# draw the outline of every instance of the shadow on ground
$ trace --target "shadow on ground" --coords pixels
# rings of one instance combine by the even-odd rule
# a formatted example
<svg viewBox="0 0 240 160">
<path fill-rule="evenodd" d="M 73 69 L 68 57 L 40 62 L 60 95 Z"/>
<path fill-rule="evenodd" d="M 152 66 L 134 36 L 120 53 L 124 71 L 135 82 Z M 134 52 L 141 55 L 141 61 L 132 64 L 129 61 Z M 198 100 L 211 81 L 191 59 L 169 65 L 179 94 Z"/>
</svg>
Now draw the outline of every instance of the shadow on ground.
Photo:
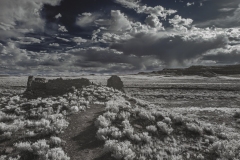
<svg viewBox="0 0 240 160">
<path fill-rule="evenodd" d="M 104 142 L 97 139 L 96 137 L 97 127 L 94 126 L 94 123 L 91 124 L 91 125 L 87 127 L 84 131 L 80 132 L 79 135 L 76 136 L 72 138 L 73 141 L 77 141 L 77 142 L 79 145 L 79 150 L 83 150 L 96 148 L 104 145 Z"/>
<path fill-rule="evenodd" d="M 106 153 L 108 154 L 105 154 L 101 156 L 94 159 L 95 160 L 115 160 L 113 157 L 112 158 L 110 153 Z"/>
</svg>

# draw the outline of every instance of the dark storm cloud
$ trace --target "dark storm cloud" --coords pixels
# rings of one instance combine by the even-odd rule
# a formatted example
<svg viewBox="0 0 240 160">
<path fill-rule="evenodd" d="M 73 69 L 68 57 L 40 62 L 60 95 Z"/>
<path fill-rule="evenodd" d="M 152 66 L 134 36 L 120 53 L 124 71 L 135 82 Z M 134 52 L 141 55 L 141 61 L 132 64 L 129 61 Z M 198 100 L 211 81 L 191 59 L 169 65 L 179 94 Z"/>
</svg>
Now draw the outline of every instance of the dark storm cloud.
<svg viewBox="0 0 240 160">
<path fill-rule="evenodd" d="M 135 56 L 130 55 L 126 55 L 116 51 L 117 50 L 112 50 L 107 48 L 93 47 L 94 48 L 82 49 L 75 49 L 68 52 L 72 54 L 78 59 L 75 63 L 75 65 L 82 67 L 102 67 L 111 68 L 111 65 L 116 66 L 123 66 L 122 68 L 130 70 L 142 70 L 140 69 L 151 67 L 152 65 L 151 63 L 147 64 L 144 60 L 151 60 L 151 57 L 143 58 Z"/>
<path fill-rule="evenodd" d="M 240 63 L 240 45 L 238 50 L 236 49 L 228 51 L 229 50 L 222 50 L 222 51 L 220 50 L 216 53 L 214 54 L 204 55 L 202 59 L 205 60 L 210 60 L 214 61 L 219 64 L 229 64 Z"/>
<path fill-rule="evenodd" d="M 184 65 L 184 60 L 188 60 L 199 57 L 200 56 L 207 51 L 211 49 L 217 48 L 220 46 L 224 46 L 227 42 L 227 38 L 221 35 L 218 36 L 207 40 L 204 40 L 200 38 L 198 39 L 189 39 L 185 40 L 183 37 L 179 36 L 162 38 L 160 36 L 159 38 L 154 36 L 155 35 L 143 34 L 138 34 L 133 38 L 129 40 L 117 43 L 111 45 L 111 48 L 122 52 L 127 55 L 131 55 L 132 54 L 137 56 L 152 55 L 156 56 L 157 57 L 162 61 L 166 63 L 166 65 L 171 65 L 172 61 L 178 61 L 178 63 Z"/>
</svg>

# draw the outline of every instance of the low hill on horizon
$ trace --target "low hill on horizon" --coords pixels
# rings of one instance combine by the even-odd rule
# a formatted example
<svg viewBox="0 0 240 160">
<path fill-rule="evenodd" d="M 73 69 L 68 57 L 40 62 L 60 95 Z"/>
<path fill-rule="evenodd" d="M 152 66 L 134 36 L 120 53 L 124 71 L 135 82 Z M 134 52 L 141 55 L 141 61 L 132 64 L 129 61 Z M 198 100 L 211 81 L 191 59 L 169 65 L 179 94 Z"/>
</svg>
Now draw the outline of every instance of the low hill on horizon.
<svg viewBox="0 0 240 160">
<path fill-rule="evenodd" d="M 193 66 L 186 68 L 164 68 L 163 70 L 150 72 L 140 72 L 137 74 L 151 74 L 168 75 L 178 76 L 189 75 L 196 75 L 209 77 L 213 77 L 219 75 L 235 75 L 240 74 L 240 64 L 236 64 L 238 65 L 233 65 L 215 66 L 200 66 L 202 65 Z"/>
</svg>

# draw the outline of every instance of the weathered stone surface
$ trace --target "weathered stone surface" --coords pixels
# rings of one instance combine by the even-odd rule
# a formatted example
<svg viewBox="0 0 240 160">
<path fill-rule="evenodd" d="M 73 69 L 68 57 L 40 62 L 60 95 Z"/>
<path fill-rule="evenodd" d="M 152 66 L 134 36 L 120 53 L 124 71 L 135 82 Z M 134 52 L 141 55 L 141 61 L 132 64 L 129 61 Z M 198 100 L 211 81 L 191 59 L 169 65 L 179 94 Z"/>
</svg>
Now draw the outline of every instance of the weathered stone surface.
<svg viewBox="0 0 240 160">
<path fill-rule="evenodd" d="M 87 79 L 83 78 L 79 79 L 68 79 L 64 80 L 61 78 L 50 80 L 47 81 L 45 78 L 34 78 L 33 76 L 29 76 L 27 84 L 27 89 L 25 92 L 25 96 L 29 98 L 44 97 L 51 96 L 55 96 L 62 95 L 68 92 L 72 91 L 72 87 L 79 89 L 85 86 L 91 85 L 91 82 Z"/>
<path fill-rule="evenodd" d="M 34 77 L 33 76 L 29 76 L 28 79 L 27 86 L 27 90 L 31 90 L 31 86 L 32 82 L 34 79 Z"/>
<path fill-rule="evenodd" d="M 123 83 L 120 77 L 116 75 L 114 75 L 110 77 L 107 81 L 107 87 L 111 87 L 115 89 L 117 89 L 121 91 L 124 91 L 123 86 L 124 88 Z"/>
</svg>

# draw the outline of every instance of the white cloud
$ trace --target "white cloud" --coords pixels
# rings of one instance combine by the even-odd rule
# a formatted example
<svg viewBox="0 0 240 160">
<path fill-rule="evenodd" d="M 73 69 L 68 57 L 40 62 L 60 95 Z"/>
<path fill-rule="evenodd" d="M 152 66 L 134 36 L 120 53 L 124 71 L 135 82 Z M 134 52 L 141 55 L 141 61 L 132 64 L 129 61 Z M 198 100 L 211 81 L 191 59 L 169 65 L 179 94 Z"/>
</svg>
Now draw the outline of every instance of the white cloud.
<svg viewBox="0 0 240 160">
<path fill-rule="evenodd" d="M 191 6 L 194 5 L 194 2 L 190 3 L 189 1 L 187 4 L 187 6 Z"/>
<path fill-rule="evenodd" d="M 150 6 L 140 4 L 140 0 L 115 0 L 115 2 L 120 4 L 124 6 L 125 7 L 133 9 L 138 13 L 152 14 L 153 15 L 166 19 L 166 16 L 171 15 L 177 12 L 176 10 L 169 9 L 169 10 L 164 8 L 161 6 L 149 7 Z"/>
<path fill-rule="evenodd" d="M 33 37 L 18 37 L 19 41 L 15 41 L 21 44 L 30 44 L 37 43 L 41 43 L 41 40 Z"/>
<path fill-rule="evenodd" d="M 180 32 L 184 31 L 182 32 L 187 32 L 188 30 L 188 28 L 190 28 L 193 21 L 194 20 L 187 18 L 188 19 L 184 18 L 180 17 L 182 16 L 176 15 L 171 19 L 169 19 L 169 23 L 175 28 L 173 29 Z"/>
<path fill-rule="evenodd" d="M 82 43 L 86 43 L 87 41 L 87 40 L 80 37 L 76 37 L 72 38 L 72 41 L 78 44 L 79 45 Z"/>
<path fill-rule="evenodd" d="M 94 25 L 94 21 L 99 17 L 99 14 L 93 13 L 81 13 L 83 14 L 79 15 L 78 16 L 76 19 L 76 25 L 80 26 L 81 27 L 87 27 L 93 25 Z"/>
<path fill-rule="evenodd" d="M 71 41 L 67 39 L 65 39 L 67 38 L 56 37 L 57 39 L 67 42 Z"/>
<path fill-rule="evenodd" d="M 138 13 L 143 13 L 155 15 L 162 18 L 166 19 L 166 17 L 173 14 L 177 12 L 178 11 L 170 9 L 168 10 L 166 9 L 161 6 L 149 7 L 145 5 L 144 6 L 140 6 L 137 10 Z"/>
<path fill-rule="evenodd" d="M 227 12 L 232 11 L 236 8 L 222 8 L 218 10 L 221 12 Z"/>
<path fill-rule="evenodd" d="M 162 23 L 161 23 L 156 15 L 148 15 L 146 19 L 145 18 L 145 23 L 151 27 L 154 28 L 162 27 Z"/>
<path fill-rule="evenodd" d="M 187 19 L 180 17 L 182 16 L 176 15 L 173 17 L 175 18 L 169 19 L 169 23 L 171 24 L 176 28 L 178 28 L 182 26 L 187 27 L 188 27 L 192 24 L 193 20 L 188 18 Z"/>
<path fill-rule="evenodd" d="M 60 13 L 56 15 L 55 18 L 58 19 L 62 17 L 62 15 Z"/>
<path fill-rule="evenodd" d="M 19 1 L 11 0 L 1 0 L 0 4 L 0 20 L 1 24 L 0 31 L 1 38 L 20 36 L 22 33 L 23 35 L 22 30 L 23 28 L 25 32 L 34 30 L 35 31 L 43 30 L 44 28 L 44 21 L 39 14 L 43 6 L 43 4 L 58 5 L 61 0 L 50 0 L 52 1 L 46 0 L 23 0 Z"/>
<path fill-rule="evenodd" d="M 63 32 L 68 32 L 68 31 L 65 26 L 59 25 L 58 24 L 59 29 L 58 27 L 58 31 Z"/>
<path fill-rule="evenodd" d="M 115 0 L 115 2 L 120 4 L 128 8 L 135 9 L 139 7 L 139 2 L 141 1 L 137 0 Z"/>
<path fill-rule="evenodd" d="M 16 44 L 11 42 L 12 43 L 9 43 L 5 46 L 0 43 L 0 67 L 5 69 L 0 71 L 1 75 L 3 72 L 4 74 L 9 73 L 25 73 L 30 74 L 30 73 L 34 74 L 45 73 L 53 73 L 65 71 L 70 71 L 72 67 L 73 68 L 75 69 L 79 69 L 79 67 L 75 67 L 72 65 L 76 59 L 76 57 L 70 54 L 66 53 L 52 53 L 50 54 L 46 52 L 36 52 L 28 51 L 24 49 L 20 49 Z"/>
<path fill-rule="evenodd" d="M 118 10 L 112 10 L 111 12 L 112 22 L 111 20 L 111 25 L 109 29 L 115 31 L 123 31 L 128 30 L 132 28 L 130 22 L 125 15 Z"/>
<path fill-rule="evenodd" d="M 57 43 L 53 43 L 49 44 L 49 46 L 59 47 L 60 45 Z"/>
</svg>

